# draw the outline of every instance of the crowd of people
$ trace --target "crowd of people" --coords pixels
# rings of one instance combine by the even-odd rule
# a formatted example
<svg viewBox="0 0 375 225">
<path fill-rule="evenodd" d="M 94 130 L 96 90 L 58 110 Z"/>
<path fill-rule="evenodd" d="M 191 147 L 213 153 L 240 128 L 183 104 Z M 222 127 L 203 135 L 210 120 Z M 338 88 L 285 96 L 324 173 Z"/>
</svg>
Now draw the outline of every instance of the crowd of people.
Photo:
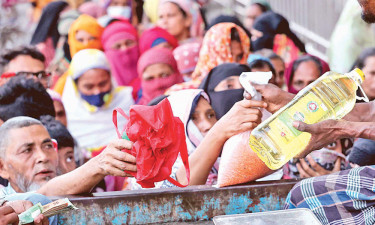
<svg viewBox="0 0 375 225">
<path fill-rule="evenodd" d="M 29 43 L 10 49 L 1 49 L 0 106 L 0 181 L 0 198 L 7 202 L 0 203 L 0 224 L 8 224 L 18 220 L 14 216 L 26 209 L 30 203 L 51 202 L 44 196 L 58 196 L 95 192 L 132 190 L 142 188 L 129 173 L 137 171 L 137 158 L 121 149 L 132 149 L 133 143 L 125 139 L 117 139 L 112 119 L 112 112 L 119 107 L 128 113 L 131 107 L 136 105 L 153 106 L 165 99 L 169 100 L 174 115 L 183 122 L 189 158 L 190 175 L 188 177 L 181 157 L 173 164 L 171 177 L 184 185 L 216 185 L 221 153 L 226 141 L 237 134 L 251 130 L 265 120 L 265 112 L 270 115 L 292 100 L 297 93 L 331 69 L 331 64 L 341 72 L 349 72 L 351 68 L 360 68 L 366 76 L 362 86 L 370 101 L 375 99 L 375 47 L 367 40 L 356 42 L 363 51 L 337 53 L 331 48 L 328 62 L 307 52 L 304 44 L 291 29 L 287 19 L 273 10 L 267 1 L 249 0 L 243 24 L 236 16 L 221 15 L 209 21 L 207 17 L 209 1 L 189 0 L 94 0 L 90 1 L 70 0 L 34 0 L 30 24 L 35 27 Z M 352 112 L 341 121 L 331 120 L 312 125 L 295 122 L 296 129 L 312 133 L 312 139 L 303 154 L 287 163 L 272 179 L 291 179 L 306 178 L 294 187 L 287 198 L 286 208 L 304 207 L 312 209 L 322 223 L 341 222 L 375 221 L 373 206 L 375 176 L 371 165 L 375 165 L 374 109 L 371 103 L 356 103 Z M 272 72 L 272 77 L 267 85 L 253 85 L 264 98 L 260 101 L 252 100 L 239 82 L 239 76 L 244 72 Z M 348 6 L 342 13 L 348 15 L 351 7 L 361 11 L 366 22 L 375 22 L 375 4 L 365 0 L 348 0 Z M 48 220 L 40 215 L 34 224 L 57 224 L 54 216 Z M 175 187 L 169 180 L 156 183 L 156 188 Z M 6 0 L 1 7 L 12 7 L 18 0 Z M 351 55 L 340 64 L 336 57 Z M 121 119 L 118 127 L 123 127 L 127 120 Z M 358 20 L 359 14 L 349 14 Z M 357 53 L 357 60 L 351 57 Z M 308 155 L 314 149 L 314 155 Z"/>
</svg>

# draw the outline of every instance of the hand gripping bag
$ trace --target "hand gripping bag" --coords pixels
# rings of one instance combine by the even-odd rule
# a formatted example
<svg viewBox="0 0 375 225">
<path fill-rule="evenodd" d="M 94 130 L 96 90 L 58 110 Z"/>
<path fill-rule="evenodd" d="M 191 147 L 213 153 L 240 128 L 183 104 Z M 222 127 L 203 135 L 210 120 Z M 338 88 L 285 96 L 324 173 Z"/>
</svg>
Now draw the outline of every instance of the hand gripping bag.
<svg viewBox="0 0 375 225">
<path fill-rule="evenodd" d="M 218 174 L 218 186 L 221 187 L 239 184 L 248 182 L 256 180 L 270 174 L 275 171 L 270 170 L 250 147 L 248 142 L 250 135 L 251 131 L 247 131 L 236 135 L 227 140 L 223 147 Z"/>
<path fill-rule="evenodd" d="M 119 138 L 122 138 L 123 132 L 134 144 L 131 150 L 125 149 L 125 151 L 136 157 L 137 172 L 127 172 L 135 177 L 138 183 L 144 188 L 151 188 L 155 187 L 154 183 L 166 180 L 179 187 L 185 187 L 188 185 L 182 185 L 174 179 L 170 177 L 173 165 L 180 153 L 185 168 L 188 180 L 190 179 L 190 173 L 188 161 L 188 154 L 185 139 L 184 126 L 182 122 L 178 117 L 174 117 L 168 99 L 165 99 L 156 106 L 151 106 L 135 105 L 130 108 L 129 116 L 126 115 L 122 109 L 118 108 L 113 111 L 113 121 Z M 129 120 L 122 133 L 117 129 L 117 112 Z"/>
</svg>

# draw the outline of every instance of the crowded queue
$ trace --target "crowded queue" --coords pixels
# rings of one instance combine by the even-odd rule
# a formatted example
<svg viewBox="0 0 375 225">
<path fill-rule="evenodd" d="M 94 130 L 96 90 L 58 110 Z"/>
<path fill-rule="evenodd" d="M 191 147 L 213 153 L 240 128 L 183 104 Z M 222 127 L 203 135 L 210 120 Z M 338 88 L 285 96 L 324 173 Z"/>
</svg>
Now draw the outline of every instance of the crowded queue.
<svg viewBox="0 0 375 225">
<path fill-rule="evenodd" d="M 45 204 L 50 202 L 47 196 L 73 195 L 94 192 L 125 191 L 143 188 L 131 174 L 137 171 L 137 157 L 122 149 L 132 149 L 134 143 L 129 140 L 116 138 L 112 115 L 114 110 L 120 108 L 127 114 L 133 106 L 154 106 L 167 99 L 174 115 L 183 123 L 190 170 L 190 176 L 186 172 L 184 160 L 178 157 L 172 167 L 170 176 L 183 185 L 217 185 L 222 150 L 226 142 L 233 136 L 253 129 L 268 117 L 290 102 L 299 92 L 331 69 L 329 62 L 307 52 L 304 44 L 290 28 L 288 20 L 273 10 L 267 1 L 249 0 L 243 24 L 236 16 L 221 15 L 208 22 L 206 16 L 209 3 L 205 1 L 175 0 L 144 1 L 143 14 L 139 14 L 140 1 L 123 0 L 83 1 L 36 1 L 30 23 L 35 26 L 30 43 L 10 49 L 1 49 L 0 110 L 0 225 L 17 222 L 17 215 L 38 202 Z M 375 136 L 374 127 L 375 71 L 375 45 L 364 49 L 347 65 L 341 65 L 349 71 L 350 67 L 362 69 L 366 77 L 361 86 L 371 101 L 367 103 L 357 102 L 353 110 L 342 120 L 327 120 L 313 125 L 296 121 L 292 124 L 298 130 L 311 133 L 312 137 L 306 149 L 270 177 L 265 176 L 265 180 L 296 179 L 307 178 L 298 183 L 288 195 L 285 208 L 311 208 L 322 223 L 375 222 L 373 204 L 375 179 Z M 240 84 L 239 77 L 243 72 L 271 72 L 272 76 L 267 85 L 252 84 L 262 96 L 262 101 L 253 100 Z M 368 0 L 358 0 L 357 9 L 362 11 L 363 20 L 369 23 L 375 22 L 375 4 Z M 57 224 L 57 218 L 40 216 L 34 219 L 34 224 Z M 155 183 L 155 188 L 176 187 L 168 180 Z M 129 121 L 124 118 L 119 120 L 120 128 Z M 336 156 L 331 161 L 326 158 L 327 153 Z M 308 154 L 316 152 L 314 158 Z"/>
</svg>

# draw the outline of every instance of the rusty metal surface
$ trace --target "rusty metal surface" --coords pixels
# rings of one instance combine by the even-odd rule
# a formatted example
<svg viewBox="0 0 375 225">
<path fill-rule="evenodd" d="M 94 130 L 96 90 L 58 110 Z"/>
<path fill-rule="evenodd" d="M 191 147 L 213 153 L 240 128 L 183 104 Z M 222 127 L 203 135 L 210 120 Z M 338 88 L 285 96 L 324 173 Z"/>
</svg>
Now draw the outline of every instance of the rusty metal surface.
<svg viewBox="0 0 375 225">
<path fill-rule="evenodd" d="M 297 181 L 275 181 L 271 182 L 259 182 L 255 184 L 218 188 L 203 186 L 196 186 L 183 189 L 179 188 L 159 189 L 119 192 L 112 192 L 97 194 L 93 197 L 85 197 L 69 198 L 80 210 L 60 215 L 59 224 L 160 224 L 164 223 L 169 224 L 180 224 L 177 222 L 184 222 L 207 221 L 211 220 L 214 216 L 267 211 L 282 209 L 285 199 L 289 191 Z M 197 224 L 211 224 L 213 223 L 199 222 Z"/>
</svg>

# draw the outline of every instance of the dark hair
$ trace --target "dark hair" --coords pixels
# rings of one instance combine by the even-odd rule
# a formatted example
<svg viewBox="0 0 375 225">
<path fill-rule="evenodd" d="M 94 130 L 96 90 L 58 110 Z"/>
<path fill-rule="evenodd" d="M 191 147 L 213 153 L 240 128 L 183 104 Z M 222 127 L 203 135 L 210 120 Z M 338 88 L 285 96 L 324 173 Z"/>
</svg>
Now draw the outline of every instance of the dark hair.
<svg viewBox="0 0 375 225">
<path fill-rule="evenodd" d="M 52 116 L 48 115 L 40 116 L 40 120 L 47 130 L 51 137 L 52 138 L 56 140 L 58 144 L 58 149 L 60 149 L 66 147 L 70 147 L 74 148 L 75 146 L 74 138 L 72 136 L 65 126 L 58 121 Z"/>
<path fill-rule="evenodd" d="M 45 58 L 43 54 L 41 52 L 34 48 L 25 46 L 22 46 L 16 49 L 9 50 L 1 56 L 1 60 L 0 61 L 2 66 L 4 67 L 9 64 L 10 61 L 21 55 L 24 55 L 29 56 L 44 63 L 45 62 Z"/>
<path fill-rule="evenodd" d="M 21 116 L 26 116 L 38 119 L 43 115 L 48 115 L 55 116 L 55 111 L 52 99 L 51 98 L 41 83 L 32 78 L 28 78 L 22 75 L 13 77 L 4 85 L 0 87 L 0 119 L 4 121 L 14 117 Z"/>
<path fill-rule="evenodd" d="M 294 74 L 297 69 L 301 63 L 310 61 L 314 62 L 318 68 L 321 75 L 323 73 L 323 69 L 322 64 L 318 58 L 314 56 L 308 55 L 304 55 L 295 60 L 292 66 L 292 72 L 290 77 L 291 79 L 289 80 L 292 80 L 294 76 Z"/>
<path fill-rule="evenodd" d="M 284 62 L 284 61 L 281 56 L 280 56 L 275 53 L 273 53 L 267 57 L 271 60 L 273 60 L 278 59 Z"/>
<path fill-rule="evenodd" d="M 254 3 L 251 5 L 256 5 L 260 8 L 263 13 L 268 11 L 267 6 L 266 8 L 263 4 L 259 3 Z"/>
<path fill-rule="evenodd" d="M 241 43 L 241 39 L 239 33 L 239 31 L 234 27 L 232 28 L 231 29 L 231 40 L 233 41 L 237 41 Z"/>
<path fill-rule="evenodd" d="M 253 69 L 257 69 L 255 68 L 261 69 L 268 66 L 274 77 L 276 76 L 276 72 L 272 64 L 266 60 L 262 59 L 257 59 L 253 61 L 249 64 L 249 65 L 251 72 L 252 70 Z"/>
<path fill-rule="evenodd" d="M 363 69 L 365 67 L 365 63 L 367 59 L 367 58 L 375 56 L 375 48 L 368 48 L 364 50 L 363 50 L 357 59 L 353 67 L 354 67 L 353 70 L 356 67 L 360 69 Z"/>
</svg>

